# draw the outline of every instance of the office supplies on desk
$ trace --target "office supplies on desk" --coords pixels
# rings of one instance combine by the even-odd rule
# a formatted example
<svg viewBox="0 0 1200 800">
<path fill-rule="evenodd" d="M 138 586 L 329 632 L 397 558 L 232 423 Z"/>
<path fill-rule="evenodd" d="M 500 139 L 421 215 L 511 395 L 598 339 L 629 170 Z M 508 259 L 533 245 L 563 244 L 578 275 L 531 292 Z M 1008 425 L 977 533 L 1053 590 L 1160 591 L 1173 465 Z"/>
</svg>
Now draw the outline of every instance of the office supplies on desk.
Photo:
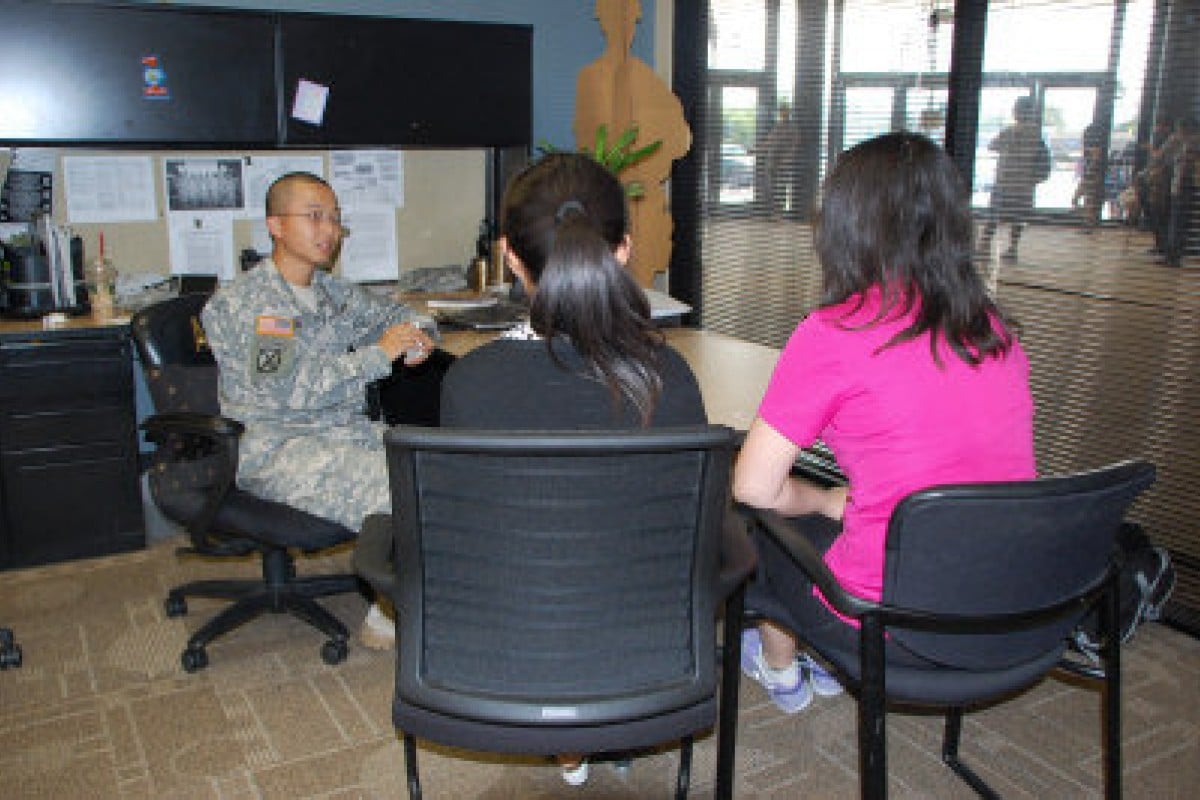
<svg viewBox="0 0 1200 800">
<path fill-rule="evenodd" d="M 51 312 L 59 312 L 72 315 L 87 313 L 90 309 L 83 273 L 83 248 L 81 238 L 72 235 L 69 228 L 53 224 L 47 215 L 39 213 L 29 225 L 27 233 L 6 244 L 0 244 L 0 311 L 6 316 L 22 318 L 36 318 Z"/>
<path fill-rule="evenodd" d="M 431 310 L 461 310 L 483 308 L 498 305 L 499 297 L 492 295 L 482 295 L 478 297 L 456 298 L 434 298 L 426 301 L 426 307 Z"/>
<path fill-rule="evenodd" d="M 518 303 L 498 298 L 491 298 L 492 302 L 482 305 L 477 301 L 472 305 L 465 307 L 435 307 L 432 303 L 445 301 L 429 301 L 429 307 L 439 325 L 452 328 L 479 330 L 504 330 L 515 326 L 528 317 L 528 306 L 523 303 Z"/>
<path fill-rule="evenodd" d="M 219 283 L 217 275 L 192 274 L 178 276 L 178 288 L 179 294 L 190 294 L 197 293 L 210 295 L 216 291 Z"/>
<path fill-rule="evenodd" d="M 134 312 L 175 295 L 176 293 L 171 276 L 156 272 L 122 272 L 116 278 L 116 304 L 122 309 L 129 312 Z"/>
<path fill-rule="evenodd" d="M 650 304 L 651 318 L 658 320 L 676 317 L 681 317 L 692 310 L 691 306 L 675 299 L 666 293 L 651 289 L 643 289 Z"/>
<path fill-rule="evenodd" d="M 94 312 L 100 319 L 107 319 L 114 316 L 117 272 L 110 259 L 106 258 L 104 232 L 99 233 L 99 253 L 86 270 L 88 292 Z"/>
</svg>

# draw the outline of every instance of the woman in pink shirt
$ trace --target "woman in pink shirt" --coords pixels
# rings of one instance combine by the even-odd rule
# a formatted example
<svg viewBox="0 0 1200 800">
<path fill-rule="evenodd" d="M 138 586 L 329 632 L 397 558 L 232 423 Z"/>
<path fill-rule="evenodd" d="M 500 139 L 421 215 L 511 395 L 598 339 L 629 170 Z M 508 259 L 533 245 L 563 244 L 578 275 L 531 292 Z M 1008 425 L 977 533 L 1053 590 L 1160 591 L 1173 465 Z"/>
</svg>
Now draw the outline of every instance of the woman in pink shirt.
<svg viewBox="0 0 1200 800">
<path fill-rule="evenodd" d="M 846 590 L 872 600 L 881 599 L 886 529 L 893 507 L 908 494 L 934 484 L 1025 479 L 1035 477 L 1028 361 L 1009 324 L 988 295 L 972 262 L 973 224 L 967 189 L 949 155 L 929 139 L 910 133 L 892 133 L 864 142 L 842 154 L 827 180 L 814 237 L 823 273 L 824 301 L 796 329 L 782 353 L 736 464 L 733 491 L 739 501 L 786 515 L 825 552 L 825 561 Z M 760 571 L 746 602 L 766 619 L 743 638 L 743 670 L 765 687 L 776 705 L 790 714 L 805 708 L 815 693 L 837 694 L 841 687 L 810 658 L 798 655 L 793 631 L 831 625 L 845 634 L 848 649 L 856 647 L 857 630 L 830 610 L 786 555 L 766 541 L 760 541 Z M 848 480 L 848 487 L 823 488 L 790 474 L 799 451 L 819 439 L 833 451 Z"/>
</svg>

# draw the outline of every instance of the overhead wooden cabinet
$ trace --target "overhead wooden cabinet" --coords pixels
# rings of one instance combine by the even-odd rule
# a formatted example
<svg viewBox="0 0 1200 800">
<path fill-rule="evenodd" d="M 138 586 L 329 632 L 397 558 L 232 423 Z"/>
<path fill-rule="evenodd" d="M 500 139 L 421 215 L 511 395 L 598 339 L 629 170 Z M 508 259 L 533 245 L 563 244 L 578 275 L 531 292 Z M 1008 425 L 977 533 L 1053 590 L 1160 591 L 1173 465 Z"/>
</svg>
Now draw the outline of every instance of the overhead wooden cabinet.
<svg viewBox="0 0 1200 800">
<path fill-rule="evenodd" d="M 328 14 L 246 11 L 154 5 L 50 3 L 39 0 L 6 0 L 0 13 L 0 145 L 169 145 L 206 147 L 349 146 L 509 147 L 530 145 L 532 127 L 531 26 Z M 297 89 L 310 86 L 309 104 L 296 107 Z"/>
<path fill-rule="evenodd" d="M 417 145 L 441 147 L 500 147 L 531 143 L 531 52 L 532 30 L 529 26 L 288 13 L 280 18 L 285 123 L 282 145 Z M 293 114 L 297 91 L 303 80 L 319 94 L 326 92 L 320 115 L 306 121 Z"/>
<path fill-rule="evenodd" d="M 277 116 L 274 74 L 274 17 L 270 15 L 144 7 L 64 4 L 18 0 L 4 3 L 0 18 L 0 143 L 140 145 L 169 144 L 273 145 L 276 139 Z"/>
</svg>

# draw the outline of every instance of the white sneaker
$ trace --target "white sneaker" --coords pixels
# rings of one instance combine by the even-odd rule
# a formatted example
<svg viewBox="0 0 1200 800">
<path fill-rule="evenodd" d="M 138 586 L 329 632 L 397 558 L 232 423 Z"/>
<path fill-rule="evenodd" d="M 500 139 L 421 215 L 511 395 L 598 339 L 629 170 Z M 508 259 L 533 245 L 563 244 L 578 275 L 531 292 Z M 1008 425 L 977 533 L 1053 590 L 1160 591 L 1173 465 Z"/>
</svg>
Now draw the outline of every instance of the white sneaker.
<svg viewBox="0 0 1200 800">
<path fill-rule="evenodd" d="M 359 637 L 361 644 L 369 649 L 383 651 L 395 649 L 396 640 L 395 621 L 386 615 L 377 603 L 372 603 L 360 628 Z"/>
<path fill-rule="evenodd" d="M 761 639 L 758 629 L 753 626 L 743 630 L 742 637 L 741 670 L 746 676 L 755 680 L 762 686 L 776 707 L 787 714 L 795 714 L 807 708 L 813 700 L 814 690 L 811 681 L 807 679 L 807 671 L 797 664 L 796 677 L 794 684 L 786 685 L 773 679 L 763 658 Z"/>
<path fill-rule="evenodd" d="M 587 781 L 589 777 L 589 763 L 587 759 L 583 759 L 577 766 L 573 767 L 563 766 L 561 772 L 563 781 L 570 786 L 578 787 L 584 785 Z"/>
<path fill-rule="evenodd" d="M 807 672 L 814 690 L 816 694 L 825 697 L 830 697 L 842 694 L 844 690 L 837 678 L 823 667 L 820 663 L 811 658 L 808 654 L 800 654 L 799 661 L 801 669 Z"/>
</svg>

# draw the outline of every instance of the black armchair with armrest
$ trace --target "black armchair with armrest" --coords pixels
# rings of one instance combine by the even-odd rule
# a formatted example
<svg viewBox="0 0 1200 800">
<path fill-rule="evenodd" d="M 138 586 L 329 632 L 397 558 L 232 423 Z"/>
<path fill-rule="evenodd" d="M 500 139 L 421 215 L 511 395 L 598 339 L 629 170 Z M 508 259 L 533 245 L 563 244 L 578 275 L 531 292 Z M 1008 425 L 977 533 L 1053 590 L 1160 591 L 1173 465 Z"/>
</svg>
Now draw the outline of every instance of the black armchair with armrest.
<svg viewBox="0 0 1200 800">
<path fill-rule="evenodd" d="M 394 513 L 368 518 L 354 554 L 355 568 L 396 603 L 399 647 L 392 721 L 403 734 L 410 797 L 420 797 L 415 737 L 480 751 L 532 754 L 623 752 L 675 740 L 683 741 L 675 792 L 686 797 L 693 736 L 713 726 L 719 708 L 716 797 L 731 797 L 736 729 L 742 593 L 757 558 L 742 518 L 729 512 L 729 487 L 733 434 L 720 426 L 609 432 L 506 432 L 400 427 L 386 433 Z M 719 704 L 717 700 L 716 618 L 723 604 L 724 618 Z"/>
<path fill-rule="evenodd" d="M 964 709 L 998 701 L 1029 687 L 1058 667 L 1103 682 L 1105 787 L 1108 798 L 1120 796 L 1120 655 L 1118 637 L 1111 635 L 1117 614 L 1119 556 L 1115 537 L 1128 507 L 1155 479 L 1153 464 L 1126 462 L 1090 472 L 1030 481 L 933 487 L 912 494 L 895 508 L 887 531 L 883 601 L 874 603 L 846 592 L 826 566 L 819 551 L 785 519 L 769 512 L 757 512 L 758 525 L 768 538 L 783 548 L 839 612 L 861 624 L 858 647 L 848 651 L 805 630 L 793 632 L 818 653 L 857 694 L 861 791 L 864 798 L 885 798 L 887 789 L 885 728 L 887 703 L 896 702 L 947 710 L 942 760 L 984 798 L 998 796 L 957 756 Z M 1084 664 L 1065 656 L 1069 634 L 1087 610 L 1100 603 L 1104 643 L 1101 665 Z"/>
<path fill-rule="evenodd" d="M 239 422 L 220 416 L 217 395 L 217 367 L 205 340 L 199 316 L 208 295 L 192 293 L 157 303 L 134 314 L 130 325 L 156 411 L 142 425 L 148 440 L 157 445 L 149 475 L 152 498 L 165 516 L 187 528 L 191 543 L 179 553 L 217 558 L 239 558 L 257 554 L 262 564 L 262 579 L 198 580 L 171 589 L 165 602 L 166 613 L 172 617 L 187 613 L 186 597 L 207 597 L 234 601 L 192 634 L 181 658 L 184 670 L 192 672 L 207 666 L 206 644 L 265 612 L 290 613 L 328 636 L 321 649 L 322 659 L 333 665 L 346 658 L 348 633 L 344 624 L 314 600 L 322 596 L 362 590 L 362 582 L 355 574 L 297 576 L 294 553 L 311 554 L 354 539 L 355 531 L 287 505 L 260 498 L 237 487 L 238 439 L 244 427 Z"/>
</svg>

